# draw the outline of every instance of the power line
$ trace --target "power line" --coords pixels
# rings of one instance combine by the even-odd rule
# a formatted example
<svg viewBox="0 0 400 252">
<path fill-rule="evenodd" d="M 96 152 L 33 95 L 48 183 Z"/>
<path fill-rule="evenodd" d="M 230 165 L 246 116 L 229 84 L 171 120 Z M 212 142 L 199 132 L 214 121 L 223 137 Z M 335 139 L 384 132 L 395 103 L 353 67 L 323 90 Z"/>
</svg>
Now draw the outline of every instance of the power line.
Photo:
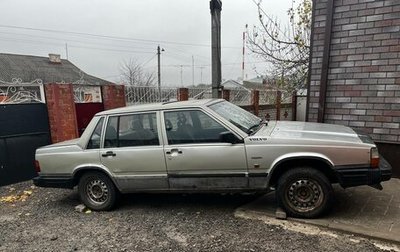
<svg viewBox="0 0 400 252">
<path fill-rule="evenodd" d="M 104 43 L 100 43 L 91 41 L 75 40 L 69 39 L 70 38 L 65 39 L 54 37 L 40 36 L 35 34 L 31 34 L 17 33 L 0 31 L 0 34 L 5 34 L 21 36 L 29 36 L 30 38 L 34 37 L 35 38 L 40 38 L 48 40 L 52 40 L 61 41 L 62 43 L 69 42 L 81 43 L 86 45 L 89 44 L 93 44 L 98 45 L 115 47 L 122 48 L 132 48 L 132 46 L 131 45 L 127 46 L 119 45 L 112 44 L 112 45 Z M 135 45 L 134 48 L 137 49 L 143 49 L 150 50 L 154 48 L 150 47 L 139 47 Z"/>
<path fill-rule="evenodd" d="M 137 51 L 127 50 L 113 49 L 103 48 L 95 47 L 91 47 L 79 46 L 69 45 L 69 47 L 79 48 L 86 49 L 99 50 L 108 51 L 125 52 L 138 53 L 149 54 L 153 54 L 154 52 Z"/>
<path fill-rule="evenodd" d="M 4 25 L 0 25 L 0 27 L 12 29 L 17 29 L 33 31 L 38 31 L 52 33 L 58 33 L 75 35 L 102 38 L 116 40 L 120 40 L 137 41 L 155 43 L 171 44 L 187 46 L 209 47 L 210 47 L 210 44 L 204 44 L 186 43 L 170 41 L 156 40 L 144 39 L 138 38 L 124 37 L 105 35 L 89 33 L 60 30 L 49 29 L 37 28 L 20 26 Z M 225 48 L 238 48 L 240 47 L 225 46 Z"/>
<path fill-rule="evenodd" d="M 163 67 L 190 67 L 193 65 L 189 64 L 168 64 L 164 65 L 160 65 Z M 243 63 L 241 62 L 232 62 L 228 63 L 224 63 L 220 65 L 226 66 L 235 65 L 239 65 Z M 210 64 L 202 64 L 195 66 L 198 68 L 203 67 L 209 67 L 212 65 Z M 264 61 L 254 61 L 252 62 L 247 62 L 250 64 L 267 63 Z M 147 68 L 151 68 L 156 66 L 150 66 L 148 67 L 144 67 Z"/>
<path fill-rule="evenodd" d="M 77 48 L 95 50 L 110 51 L 121 52 L 140 53 L 148 54 L 152 54 L 155 52 L 138 51 L 128 50 L 114 49 L 97 47 L 81 46 L 74 45 L 72 44 L 68 44 L 68 47 L 71 48 Z M 39 41 L 23 39 L 18 39 L 12 38 L 14 39 L 4 38 L 0 37 L 0 40 L 14 42 L 26 43 L 41 44 L 53 45 L 63 47 L 65 46 L 65 44 L 59 43 L 55 43 L 43 41 Z"/>
<path fill-rule="evenodd" d="M 197 54 L 193 54 L 193 52 L 189 52 L 177 47 L 173 47 L 169 46 L 168 48 L 171 48 L 178 53 L 184 54 L 189 56 L 190 54 L 190 56 L 194 56 L 202 58 L 207 60 L 207 61 L 211 60 L 209 56 L 208 57 L 206 56 L 201 55 Z"/>
<path fill-rule="evenodd" d="M 155 54 L 148 60 L 141 64 L 141 67 L 143 67 L 147 64 L 157 56 L 157 53 L 153 53 Z"/>
<path fill-rule="evenodd" d="M 78 47 L 78 45 L 71 44 L 72 41 L 79 44 L 83 44 L 87 45 L 88 44 L 99 45 L 113 48 L 113 50 L 122 50 L 118 48 L 133 48 L 130 46 L 116 45 L 114 44 L 112 45 L 104 43 L 100 43 L 91 41 L 75 40 L 69 39 L 62 39 L 54 37 L 41 36 L 34 34 L 15 33 L 11 32 L 4 32 L 0 31 L 0 34 L 4 34 L 22 36 L 26 36 L 48 40 L 62 41 L 64 47 L 66 43 L 70 47 Z M 199 54 L 194 54 L 176 47 L 172 46 L 167 46 L 173 50 L 180 55 L 174 54 L 181 59 L 183 59 L 183 56 L 190 55 L 190 56 L 194 55 L 195 56 L 204 59 L 198 59 L 204 62 L 206 60 L 210 60 L 210 58 Z M 33 43 L 44 43 L 54 45 L 59 45 L 59 44 L 52 42 L 47 41 L 43 42 L 40 40 L 29 40 L 22 38 L 4 38 L 10 40 L 26 41 L 26 42 L 30 41 Z M 135 49 L 144 49 L 148 50 L 153 48 L 145 47 L 139 47 L 135 45 L 133 47 Z M 185 57 L 185 59 L 189 60 L 189 57 Z M 93 50 L 97 48 L 92 47 Z M 119 49 L 114 49 L 113 47 L 117 48 Z M 107 50 L 112 50 L 110 49 L 107 48 Z"/>
</svg>

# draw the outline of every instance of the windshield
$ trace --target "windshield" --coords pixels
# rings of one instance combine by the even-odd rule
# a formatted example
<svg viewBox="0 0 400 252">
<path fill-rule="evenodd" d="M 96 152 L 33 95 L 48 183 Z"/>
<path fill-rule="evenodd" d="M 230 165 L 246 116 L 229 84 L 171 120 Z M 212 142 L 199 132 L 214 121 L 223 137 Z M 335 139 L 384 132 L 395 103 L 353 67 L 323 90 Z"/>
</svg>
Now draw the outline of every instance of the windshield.
<svg viewBox="0 0 400 252">
<path fill-rule="evenodd" d="M 210 108 L 221 116 L 226 119 L 239 128 L 248 134 L 252 133 L 255 128 L 261 124 L 262 119 L 243 109 L 233 104 L 226 101 L 224 101 L 209 106 Z"/>
</svg>

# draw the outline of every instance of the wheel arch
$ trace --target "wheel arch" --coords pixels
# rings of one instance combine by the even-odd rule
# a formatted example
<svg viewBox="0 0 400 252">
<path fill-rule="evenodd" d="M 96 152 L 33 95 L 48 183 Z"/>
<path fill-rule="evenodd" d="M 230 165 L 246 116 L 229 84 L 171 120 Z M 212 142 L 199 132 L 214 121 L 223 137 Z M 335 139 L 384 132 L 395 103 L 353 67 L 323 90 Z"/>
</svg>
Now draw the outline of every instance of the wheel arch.
<svg viewBox="0 0 400 252">
<path fill-rule="evenodd" d="M 103 167 L 96 166 L 92 165 L 87 165 L 85 166 L 81 166 L 75 169 L 72 176 L 73 178 L 73 180 L 74 186 L 78 184 L 79 183 L 79 179 L 81 178 L 83 174 L 89 172 L 94 171 L 102 173 L 108 177 L 114 184 L 116 188 L 120 191 L 120 189 L 118 183 L 116 183 L 115 179 L 109 171 Z"/>
<path fill-rule="evenodd" d="M 307 166 L 317 170 L 323 173 L 328 179 L 332 183 L 338 182 L 338 180 L 334 170 L 332 162 L 328 159 L 324 157 L 318 156 L 306 156 L 302 155 L 300 156 L 293 156 L 284 158 L 276 162 L 269 173 L 267 178 L 269 187 L 275 187 L 280 176 L 290 169 L 297 167 L 303 167 Z"/>
</svg>

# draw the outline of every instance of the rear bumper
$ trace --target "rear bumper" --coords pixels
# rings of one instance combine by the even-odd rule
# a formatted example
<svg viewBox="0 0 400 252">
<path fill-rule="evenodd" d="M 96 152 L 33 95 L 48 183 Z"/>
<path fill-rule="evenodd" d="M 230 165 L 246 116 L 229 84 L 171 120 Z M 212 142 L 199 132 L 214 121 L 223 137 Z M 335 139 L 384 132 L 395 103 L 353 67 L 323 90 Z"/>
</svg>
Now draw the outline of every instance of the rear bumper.
<svg viewBox="0 0 400 252">
<path fill-rule="evenodd" d="M 72 177 L 67 176 L 63 177 L 47 176 L 38 176 L 32 179 L 35 186 L 42 187 L 61 188 L 67 188 L 72 189 L 75 185 Z"/>
<path fill-rule="evenodd" d="M 388 180 L 392 177 L 392 168 L 390 164 L 381 156 L 380 161 L 379 168 L 363 167 L 349 167 L 338 169 L 336 171 L 337 175 L 340 185 L 344 188 L 363 185 L 375 185 Z"/>
</svg>

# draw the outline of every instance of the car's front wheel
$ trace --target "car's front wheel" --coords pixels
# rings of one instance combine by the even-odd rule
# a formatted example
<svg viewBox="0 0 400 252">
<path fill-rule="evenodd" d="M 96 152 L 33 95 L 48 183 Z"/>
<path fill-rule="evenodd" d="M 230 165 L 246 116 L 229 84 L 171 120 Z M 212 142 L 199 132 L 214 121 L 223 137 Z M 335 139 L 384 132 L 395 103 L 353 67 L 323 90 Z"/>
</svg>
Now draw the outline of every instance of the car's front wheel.
<svg viewBox="0 0 400 252">
<path fill-rule="evenodd" d="M 298 168 L 292 169 L 286 172 L 279 178 L 277 188 L 277 196 L 278 204 L 285 209 L 289 216 L 304 218 L 316 218 L 328 210 L 331 206 L 333 195 L 333 190 L 331 184 L 326 176 L 321 172 L 315 169 L 308 167 Z"/>
<path fill-rule="evenodd" d="M 96 211 L 104 211 L 111 210 L 114 206 L 116 202 L 117 194 L 117 190 L 114 184 L 108 176 L 100 172 L 92 171 L 83 174 L 79 181 L 78 188 L 79 195 L 82 202 L 89 208 Z"/>
</svg>

